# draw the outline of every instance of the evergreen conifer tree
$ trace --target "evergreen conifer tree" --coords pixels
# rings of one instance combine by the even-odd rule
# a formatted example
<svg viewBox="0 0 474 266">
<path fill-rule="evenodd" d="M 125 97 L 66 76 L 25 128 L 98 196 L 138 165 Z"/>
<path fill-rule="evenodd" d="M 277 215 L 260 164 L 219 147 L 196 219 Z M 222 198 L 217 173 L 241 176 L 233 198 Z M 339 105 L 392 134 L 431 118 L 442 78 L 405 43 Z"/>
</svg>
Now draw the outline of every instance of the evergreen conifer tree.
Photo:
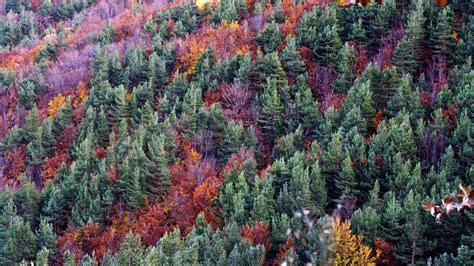
<svg viewBox="0 0 474 266">
<path fill-rule="evenodd" d="M 283 36 L 279 29 L 278 25 L 273 19 L 272 21 L 266 24 L 261 32 L 257 34 L 256 38 L 255 39 L 256 43 L 262 47 L 266 54 L 268 54 L 276 51 L 280 44 L 283 38 Z"/>
<path fill-rule="evenodd" d="M 416 6 L 408 15 L 408 20 L 405 34 L 398 47 L 393 54 L 393 61 L 394 63 L 402 73 L 410 73 L 415 76 L 419 73 L 419 69 L 421 65 L 422 61 L 423 52 L 422 48 L 424 36 L 424 24 L 426 20 L 423 13 L 424 11 L 424 6 L 423 1 L 417 1 Z"/>
<path fill-rule="evenodd" d="M 297 48 L 296 41 L 295 37 L 289 36 L 286 40 L 286 45 L 282 52 L 281 51 L 280 57 L 283 67 L 288 77 L 295 79 L 306 71 L 306 67 L 302 58 Z"/>
<path fill-rule="evenodd" d="M 35 259 L 36 253 L 36 238 L 34 234 L 31 230 L 29 222 L 24 222 L 23 218 L 18 216 L 14 216 L 11 221 L 8 229 L 7 238 L 4 249 L 4 253 L 9 263 L 18 263 L 24 260 L 30 261 Z"/>
<path fill-rule="evenodd" d="M 139 265 L 142 263 L 144 252 L 142 244 L 139 235 L 133 235 L 130 231 L 125 237 L 116 256 L 118 265 Z"/>
<path fill-rule="evenodd" d="M 334 60 L 336 73 L 338 74 L 338 77 L 334 83 L 334 88 L 336 92 L 345 94 L 352 86 L 352 84 L 355 78 L 355 72 L 357 65 L 357 59 L 355 55 L 354 48 L 347 43 L 345 43 L 342 47 L 337 53 Z"/>
<path fill-rule="evenodd" d="M 262 101 L 262 109 L 259 117 L 258 122 L 261 127 L 263 132 L 267 138 L 267 142 L 271 144 L 282 132 L 282 115 L 283 107 L 277 89 L 277 80 L 269 80 L 266 88 L 261 97 Z"/>
</svg>

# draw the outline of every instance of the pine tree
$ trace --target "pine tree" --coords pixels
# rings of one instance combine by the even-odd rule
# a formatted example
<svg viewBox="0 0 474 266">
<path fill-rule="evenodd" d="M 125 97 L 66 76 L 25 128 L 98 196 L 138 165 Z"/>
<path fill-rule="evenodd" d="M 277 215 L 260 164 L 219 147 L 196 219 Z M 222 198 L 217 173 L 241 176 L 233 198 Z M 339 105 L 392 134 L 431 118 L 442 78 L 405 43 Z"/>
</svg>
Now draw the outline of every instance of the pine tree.
<svg viewBox="0 0 474 266">
<path fill-rule="evenodd" d="M 203 52 L 197 61 L 195 65 L 196 71 L 192 78 L 193 80 L 197 82 L 198 86 L 201 88 L 204 93 L 211 89 L 215 88 L 218 84 L 218 77 L 216 68 L 218 68 L 217 61 L 214 52 L 211 48 L 209 48 Z"/>
<path fill-rule="evenodd" d="M 422 223 L 420 209 L 421 199 L 414 191 L 410 191 L 407 196 L 404 203 L 404 210 L 406 211 L 406 215 L 404 229 L 404 233 L 402 237 L 396 244 L 394 248 L 394 253 L 396 258 L 406 264 L 410 263 L 413 264 L 416 262 L 417 258 L 423 254 L 423 250 L 421 247 L 425 246 L 427 241 L 423 238 L 424 232 L 424 227 Z"/>
<path fill-rule="evenodd" d="M 117 265 L 117 262 L 114 255 L 112 254 L 110 250 L 108 250 L 104 255 L 101 260 L 100 263 L 100 265 L 104 265 L 102 266 L 109 265 L 113 266 Z M 146 265 L 154 265 L 154 261 L 146 260 L 145 261 Z"/>
<path fill-rule="evenodd" d="M 70 170 L 71 172 L 78 181 L 85 175 L 91 174 L 96 167 L 97 159 L 95 155 L 94 144 L 95 135 L 92 130 L 88 130 L 87 134 L 83 141 L 79 143 L 78 147 L 74 150 L 74 154 L 76 158 L 75 164 L 75 168 Z M 71 170 L 76 170 L 75 173 Z"/>
<path fill-rule="evenodd" d="M 140 265 L 143 259 L 144 251 L 140 238 L 140 236 L 132 234 L 130 231 L 125 237 L 121 245 L 119 250 L 116 255 L 118 265 Z"/>
<path fill-rule="evenodd" d="M 28 115 L 25 119 L 25 123 L 23 129 L 25 142 L 28 143 L 34 140 L 39 127 L 41 126 L 41 120 L 40 115 L 38 109 L 34 103 Z"/>
<path fill-rule="evenodd" d="M 343 194 L 349 196 L 356 196 L 357 192 L 355 188 L 356 184 L 355 176 L 352 164 L 354 164 L 353 163 L 351 159 L 352 158 L 346 157 L 342 163 L 342 167 L 338 175 L 335 180 L 335 185 L 337 189 L 336 193 L 339 195 L 339 196 Z"/>
<path fill-rule="evenodd" d="M 365 128 L 361 122 L 363 121 L 349 121 L 346 119 L 345 129 L 350 129 L 346 127 L 353 126 L 358 126 L 358 131 L 362 134 L 366 132 L 371 126 L 371 120 L 376 116 L 375 104 L 372 97 L 372 92 L 370 89 L 371 86 L 369 81 L 364 83 L 357 83 L 349 90 L 347 99 L 344 103 L 343 108 L 344 113 L 346 114 L 346 118 L 351 114 L 352 118 L 356 118 L 360 113 L 365 123 Z M 360 109 L 359 111 L 353 109 L 357 109 L 358 106 Z"/>
<path fill-rule="evenodd" d="M 10 223 L 8 230 L 7 236 L 7 240 L 4 249 L 4 253 L 9 263 L 17 263 L 23 260 L 34 260 L 36 255 L 36 238 L 33 232 L 31 231 L 30 224 L 24 221 L 22 217 L 14 216 Z"/>
<path fill-rule="evenodd" d="M 474 108 L 471 104 L 474 98 L 474 93 L 472 89 L 472 83 L 474 79 L 474 73 L 469 69 L 472 69 L 472 60 L 470 56 L 464 65 L 460 68 L 455 67 L 452 72 L 456 72 L 451 75 L 451 80 L 457 94 L 455 98 L 459 103 L 459 108 L 457 113 L 461 115 L 464 111 L 468 114 L 471 119 L 474 119 Z M 473 23 L 474 25 L 474 18 Z"/>
<path fill-rule="evenodd" d="M 320 214 L 324 213 L 327 205 L 327 198 L 326 181 L 324 177 L 321 172 L 321 169 L 319 161 L 317 161 L 311 166 L 310 173 L 310 187 L 313 201 L 315 205 L 316 209 Z"/>
<path fill-rule="evenodd" d="M 319 103 L 313 97 L 311 89 L 308 85 L 306 75 L 299 75 L 294 86 L 295 87 L 294 91 L 296 91 L 295 98 L 295 103 L 297 111 L 297 120 L 301 125 L 304 131 L 308 133 L 308 135 L 314 139 L 321 136 L 321 132 L 320 125 L 323 119 L 322 119 L 319 108 Z"/>
<path fill-rule="evenodd" d="M 30 168 L 30 177 L 39 187 L 41 184 L 41 169 L 40 167 L 43 161 L 44 151 L 42 142 L 42 138 L 43 132 L 42 127 L 39 127 L 36 131 L 34 138 L 27 146 L 28 159 L 27 162 Z"/>
<path fill-rule="evenodd" d="M 412 87 L 411 75 L 405 75 L 402 79 L 400 86 L 396 90 L 394 97 L 388 102 L 387 108 L 387 112 L 390 116 L 394 117 L 404 110 L 412 114 L 415 119 L 423 117 L 424 111 L 421 105 L 419 92 L 414 90 Z"/>
<path fill-rule="evenodd" d="M 258 90 L 259 91 L 263 91 L 267 86 L 268 80 L 275 80 L 277 84 L 277 87 L 283 87 L 287 86 L 287 81 L 285 72 L 280 61 L 276 52 L 268 54 L 263 58 L 262 52 L 257 51 L 257 57 L 254 64 L 249 71 L 248 76 L 249 81 L 249 85 Z"/>
<path fill-rule="evenodd" d="M 154 100 L 154 94 L 152 89 L 149 83 L 144 83 L 135 87 L 132 92 L 132 96 L 133 100 L 136 104 L 136 106 L 137 110 L 132 110 L 131 114 L 132 113 L 136 115 L 134 118 L 138 124 L 141 118 L 140 111 L 146 110 L 148 109 L 144 108 L 147 104 L 151 106 L 153 104 Z M 138 108 L 142 109 L 143 110 L 138 110 Z"/>
<path fill-rule="evenodd" d="M 125 69 L 128 73 L 129 87 L 133 87 L 140 84 L 141 82 L 145 82 L 147 80 L 148 64 L 149 64 L 145 57 L 143 48 L 138 48 L 134 49 L 131 49 L 127 55 L 125 60 L 126 64 L 126 68 Z"/>
<path fill-rule="evenodd" d="M 221 205 L 223 215 L 227 222 L 235 222 L 240 225 L 245 223 L 248 217 L 247 210 L 248 212 L 248 208 L 247 201 L 250 205 L 250 194 L 249 189 L 244 171 L 239 173 L 231 173 L 231 175 L 226 177 L 230 182 L 225 185 L 219 197 L 219 201 Z"/>
<path fill-rule="evenodd" d="M 250 53 L 246 53 L 245 56 L 243 56 L 241 61 L 238 67 L 235 71 L 233 81 L 243 86 L 249 87 L 251 85 L 249 81 L 249 77 L 254 66 L 253 65 L 252 66 Z M 261 53 L 257 51 L 257 55 L 261 55 Z"/>
<path fill-rule="evenodd" d="M 331 200 L 335 200 L 340 196 L 339 192 L 342 192 L 337 188 L 336 183 L 340 170 L 342 169 L 344 157 L 342 149 L 341 140 L 341 132 L 339 131 L 331 135 L 331 141 L 328 145 L 327 151 L 323 155 L 323 164 L 321 169 L 328 186 L 327 188 L 328 194 L 328 198 Z"/>
<path fill-rule="evenodd" d="M 0 261 L 2 264 L 6 264 L 5 250 L 5 246 L 7 242 L 8 238 L 8 232 L 10 224 L 15 216 L 16 212 L 16 207 L 12 199 L 10 198 L 3 207 L 0 217 Z M 4 190 L 2 190 L 2 197 L 8 195 L 8 187 Z"/>
<path fill-rule="evenodd" d="M 270 242 L 273 248 L 279 246 L 287 241 L 287 230 L 292 227 L 291 226 L 290 224 L 291 220 L 285 213 L 281 214 L 277 214 L 272 217 L 271 229 L 270 238 Z"/>
<path fill-rule="evenodd" d="M 416 158 L 416 148 L 415 139 L 409 115 L 406 113 L 402 113 L 395 118 L 391 119 L 388 124 L 388 129 L 385 136 L 386 140 L 385 139 L 386 145 L 384 151 L 384 157 L 390 158 L 400 151 L 403 159 Z"/>
<path fill-rule="evenodd" d="M 366 135 L 367 131 L 367 122 L 362 116 L 361 111 L 359 106 L 354 106 L 347 114 L 342 122 L 341 126 L 344 131 L 346 133 L 355 128 L 357 132 L 364 136 Z"/>
<path fill-rule="evenodd" d="M 380 45 L 382 37 L 390 32 L 396 19 L 398 14 L 395 0 L 385 0 L 378 6 L 372 5 L 373 9 L 375 13 L 375 17 L 370 25 L 368 25 L 367 35 L 368 41 L 367 39 L 368 48 L 368 52 L 375 52 Z"/>
<path fill-rule="evenodd" d="M 303 209 L 314 210 L 315 208 L 312 199 L 311 188 L 310 181 L 309 168 L 305 167 L 303 161 L 294 166 L 291 170 L 291 177 L 288 184 L 289 184 L 288 188 L 293 201 L 295 204 L 292 211 L 296 211 L 303 208 Z"/>
<path fill-rule="evenodd" d="M 381 217 L 381 236 L 384 240 L 388 241 L 393 244 L 398 243 L 403 234 L 404 230 L 403 225 L 404 220 L 403 219 L 405 214 L 398 200 L 397 201 L 393 192 L 385 193 L 383 211 Z"/>
<path fill-rule="evenodd" d="M 43 248 L 37 253 L 36 258 L 36 265 L 41 266 L 47 266 L 49 265 L 49 261 L 48 256 L 49 258 L 49 253 L 48 249 L 44 248 Z"/>
<path fill-rule="evenodd" d="M 238 21 L 240 20 L 239 9 L 247 8 L 246 7 L 246 1 L 225 0 L 224 1 L 220 1 L 216 8 L 213 19 L 214 24 L 220 24 L 221 21 L 226 21 L 230 22 L 234 21 Z"/>
<path fill-rule="evenodd" d="M 335 25 L 330 26 L 328 25 L 322 29 L 322 31 L 319 36 L 319 40 L 313 44 L 313 52 L 317 61 L 321 63 L 326 63 L 333 62 L 334 58 L 342 46 L 341 40 L 339 36 L 337 26 Z"/>
<path fill-rule="evenodd" d="M 92 255 L 92 257 L 88 254 L 82 257 L 82 258 L 79 262 L 80 265 L 87 266 L 93 266 L 98 264 L 97 260 L 95 258 L 95 254 Z"/>
<path fill-rule="evenodd" d="M 93 75 L 94 73 L 93 84 L 95 85 L 101 82 L 102 81 L 107 80 L 109 79 L 108 74 L 109 69 L 108 68 L 108 62 L 105 50 L 101 47 L 97 49 L 97 51 L 94 58 L 94 61 L 92 65 Z"/>
<path fill-rule="evenodd" d="M 268 54 L 276 51 L 280 44 L 283 38 L 283 36 L 279 29 L 278 25 L 273 19 L 272 21 L 266 24 L 261 32 L 259 32 L 255 38 L 255 42 L 262 47 L 266 54 Z"/>
<path fill-rule="evenodd" d="M 356 210 L 352 217 L 352 228 L 354 233 L 363 235 L 367 244 L 373 245 L 375 237 L 379 236 L 380 217 L 376 210 L 369 206 Z"/>
<path fill-rule="evenodd" d="M 268 80 L 268 84 L 266 88 L 261 97 L 262 105 L 262 109 L 258 118 L 258 122 L 263 132 L 267 138 L 267 143 L 272 144 L 275 139 L 281 134 L 282 130 L 282 115 L 283 107 L 277 89 L 277 80 Z"/>
<path fill-rule="evenodd" d="M 70 100 L 68 99 L 65 104 L 58 112 L 54 118 L 52 128 L 53 126 L 53 131 L 54 135 L 56 138 L 62 135 L 64 129 L 71 124 L 73 116 L 72 104 Z"/>
<path fill-rule="evenodd" d="M 179 229 L 176 229 L 172 232 L 168 232 L 159 240 L 157 244 L 157 248 L 159 260 L 159 264 L 164 265 L 173 265 L 173 258 L 176 253 L 180 250 L 184 248 L 184 243 L 181 236 Z"/>
<path fill-rule="evenodd" d="M 442 157 L 441 158 L 440 166 L 439 167 L 439 172 L 444 171 L 446 175 L 449 179 L 449 181 L 454 181 L 458 175 L 459 166 L 459 162 L 455 159 L 455 156 L 453 148 L 450 144 L 446 149 Z"/>
<path fill-rule="evenodd" d="M 42 126 L 43 128 L 43 146 L 46 158 L 47 156 L 48 158 L 53 150 L 54 150 L 56 142 L 53 131 L 53 119 L 49 118 L 44 121 L 44 122 Z"/>
<path fill-rule="evenodd" d="M 109 58 L 108 65 L 108 71 L 107 75 L 111 86 L 115 87 L 120 85 L 123 84 L 123 69 L 118 52 L 114 51 Z"/>
<path fill-rule="evenodd" d="M 230 156 L 234 153 L 240 150 L 243 144 L 244 138 L 244 129 L 242 123 L 236 123 L 235 121 L 231 121 L 231 122 L 225 125 L 224 132 L 224 136 L 222 141 L 220 144 L 219 160 L 224 164 Z"/>
<path fill-rule="evenodd" d="M 64 263 L 65 266 L 76 266 L 75 257 L 74 253 L 68 250 L 66 250 L 63 255 L 63 259 Z"/>
<path fill-rule="evenodd" d="M 400 82 L 399 75 L 397 72 L 396 67 L 392 67 L 386 68 L 381 71 L 375 64 L 369 63 L 357 83 L 362 82 L 370 82 L 370 88 L 373 93 L 373 100 L 375 103 L 376 111 L 386 107 L 387 103 L 393 96 Z"/>
<path fill-rule="evenodd" d="M 178 99 L 183 99 L 183 98 L 190 87 L 190 85 L 188 81 L 184 75 L 177 72 L 176 72 L 173 80 L 166 86 L 165 91 L 165 95 L 170 102 L 171 103 L 176 103 Z"/>
<path fill-rule="evenodd" d="M 469 118 L 469 114 L 465 111 L 460 114 L 460 116 L 457 127 L 454 131 L 452 136 L 451 141 L 454 151 L 458 154 L 459 158 L 459 168 L 458 172 L 460 176 L 465 176 L 471 165 L 473 165 L 474 159 L 474 152 L 473 148 L 474 138 L 474 125 L 473 120 Z"/>
<path fill-rule="evenodd" d="M 304 62 L 297 48 L 296 44 L 296 40 L 294 36 L 289 36 L 286 40 L 286 45 L 282 52 L 281 51 L 280 57 L 283 67 L 288 77 L 295 79 L 306 71 L 306 67 Z"/>
<path fill-rule="evenodd" d="M 18 92 L 18 96 L 19 102 L 25 109 L 31 109 L 35 103 L 36 96 L 35 93 L 35 85 L 33 82 L 29 81 L 25 83 L 22 83 L 20 88 Z"/>
<path fill-rule="evenodd" d="M 155 52 L 150 56 L 149 63 L 148 72 L 150 85 L 153 89 L 155 97 L 162 95 L 164 88 L 168 81 L 168 74 L 166 68 L 166 62 Z"/>
<path fill-rule="evenodd" d="M 321 145 L 326 146 L 331 140 L 332 135 L 333 133 L 339 126 L 338 120 L 341 113 L 340 111 L 335 109 L 334 106 L 330 106 L 324 113 L 324 117 L 322 126 L 321 127 L 321 132 L 322 138 L 320 142 Z"/>
<path fill-rule="evenodd" d="M 47 259 L 49 255 L 49 257 L 54 258 L 56 254 L 56 235 L 53 230 L 53 228 L 50 223 L 49 223 L 43 218 L 40 223 L 39 228 L 36 234 L 37 240 L 37 250 L 40 250 L 40 252 L 43 252 L 43 250 L 47 250 Z"/>
<path fill-rule="evenodd" d="M 290 133 L 285 136 L 278 138 L 274 147 L 273 152 L 275 158 L 281 158 L 288 159 L 296 153 L 294 152 L 300 151 L 304 149 L 304 139 L 302 129 L 300 125 L 295 131 Z"/>
<path fill-rule="evenodd" d="M 106 24 L 102 31 L 102 32 L 99 38 L 100 44 L 103 46 L 107 45 L 114 42 L 116 38 L 116 34 L 110 21 L 109 19 Z"/>
<path fill-rule="evenodd" d="M 170 188 L 171 183 L 167 164 L 171 161 L 166 150 L 165 151 L 166 145 L 166 137 L 163 135 L 158 135 L 160 136 L 153 135 L 150 142 L 148 144 L 148 158 L 150 158 L 150 163 L 148 169 L 150 174 L 146 182 L 147 186 L 147 194 L 152 198 L 156 198 L 163 197 L 164 195 Z"/>
<path fill-rule="evenodd" d="M 367 33 L 363 24 L 363 22 L 362 18 L 359 18 L 359 19 L 351 25 L 352 29 L 350 33 L 349 31 L 349 38 L 354 40 L 366 46 L 368 42 L 368 38 Z"/>
<path fill-rule="evenodd" d="M 370 198 L 369 196 L 368 206 L 369 206 L 374 209 L 374 210 L 379 211 L 382 205 L 382 201 L 380 198 L 380 185 L 378 180 L 376 180 L 374 184 L 373 188 L 370 192 Z"/>
<path fill-rule="evenodd" d="M 97 137 L 97 144 L 102 147 L 108 146 L 107 145 L 109 141 L 109 128 L 107 119 L 105 111 L 101 109 L 98 115 L 96 123 L 97 127 L 96 133 Z"/>
<path fill-rule="evenodd" d="M 432 52 L 433 59 L 439 61 L 445 58 L 448 62 L 452 63 L 453 56 L 453 52 L 456 46 L 456 42 L 453 33 L 455 31 L 455 27 L 454 14 L 449 6 L 448 7 L 441 9 L 438 13 L 436 17 L 436 25 L 433 32 L 431 34 L 429 42 L 429 46 Z"/>
<path fill-rule="evenodd" d="M 118 189 L 120 193 L 120 198 L 125 205 L 126 209 L 130 211 L 134 211 L 139 209 L 143 206 L 145 196 L 142 188 L 141 179 L 140 168 L 132 166 L 127 158 L 119 167 L 121 177 L 118 181 Z"/>
<path fill-rule="evenodd" d="M 344 94 L 350 89 L 355 78 L 355 73 L 357 65 L 357 57 L 356 59 L 354 48 L 347 43 L 345 43 L 342 47 L 337 53 L 334 60 L 335 64 L 335 69 L 338 76 L 336 80 L 333 85 L 336 92 Z"/>
<path fill-rule="evenodd" d="M 458 248 L 457 252 L 458 250 L 457 254 L 458 254 L 456 259 L 459 264 L 462 265 L 468 265 L 474 263 L 474 258 L 473 260 L 474 252 L 474 251 L 467 246 L 466 245 L 462 245 Z"/>
<path fill-rule="evenodd" d="M 264 186 L 260 188 L 258 187 L 263 185 L 258 185 L 260 186 L 255 185 L 253 193 L 255 195 L 253 201 L 253 207 L 251 213 L 251 222 L 255 223 L 259 221 L 266 223 L 270 223 L 271 219 L 275 214 L 274 189 L 272 184 L 272 180 L 268 178 L 264 180 L 260 180 L 259 178 L 255 178 L 254 184 L 258 182 L 263 183 Z"/>
<path fill-rule="evenodd" d="M 408 15 L 408 20 L 405 34 L 400 43 L 400 44 L 393 54 L 393 61 L 394 63 L 402 73 L 410 73 L 415 76 L 419 73 L 419 69 L 421 65 L 422 61 L 423 52 L 422 48 L 424 36 L 424 24 L 426 20 L 423 13 L 424 11 L 424 6 L 423 1 L 416 1 L 416 8 L 411 11 Z"/>
</svg>

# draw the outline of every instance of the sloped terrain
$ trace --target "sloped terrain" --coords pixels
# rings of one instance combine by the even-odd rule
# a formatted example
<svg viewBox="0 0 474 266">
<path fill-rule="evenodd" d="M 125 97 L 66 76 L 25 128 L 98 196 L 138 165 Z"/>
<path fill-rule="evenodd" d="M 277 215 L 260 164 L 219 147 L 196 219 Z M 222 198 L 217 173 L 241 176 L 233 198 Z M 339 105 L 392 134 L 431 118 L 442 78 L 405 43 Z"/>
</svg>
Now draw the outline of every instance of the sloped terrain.
<svg viewBox="0 0 474 266">
<path fill-rule="evenodd" d="M 0 0 L 0 185 L 0 264 L 35 262 L 41 265 L 96 265 L 171 265 L 194 264 L 218 265 L 321 264 L 396 264 L 423 263 L 468 265 L 474 263 L 472 196 L 474 173 L 474 73 L 471 56 L 474 52 L 474 0 L 433 1 L 409 0 L 360 1 L 300 0 L 257 1 L 253 0 L 190 1 L 34 0 Z M 465 194 L 455 194 L 461 182 Z"/>
</svg>

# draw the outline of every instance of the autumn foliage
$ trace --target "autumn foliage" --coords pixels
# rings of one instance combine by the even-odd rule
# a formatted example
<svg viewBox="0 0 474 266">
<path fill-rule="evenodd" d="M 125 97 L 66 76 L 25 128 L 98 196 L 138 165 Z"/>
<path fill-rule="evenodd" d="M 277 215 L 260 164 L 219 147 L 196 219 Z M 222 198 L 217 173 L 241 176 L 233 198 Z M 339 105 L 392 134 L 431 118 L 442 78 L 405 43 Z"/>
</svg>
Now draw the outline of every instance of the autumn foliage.
<svg viewBox="0 0 474 266">
<path fill-rule="evenodd" d="M 64 106 L 66 102 L 66 99 L 62 94 L 58 94 L 53 100 L 48 103 L 49 108 L 48 109 L 48 113 L 50 117 L 54 117 L 57 112 Z"/>
<path fill-rule="evenodd" d="M 350 220 L 342 223 L 338 217 L 336 220 L 332 222 L 333 233 L 333 237 L 335 241 L 334 247 L 335 253 L 333 263 L 336 265 L 345 265 L 349 264 L 354 265 L 375 265 L 380 254 L 380 250 L 373 251 L 372 248 L 364 244 L 364 237 L 360 235 L 353 235 L 350 228 L 351 224 Z"/>
<path fill-rule="evenodd" d="M 468 209 L 461 217 L 462 222 L 451 226 L 454 216 L 435 226 L 429 213 L 419 212 L 420 201 L 441 196 L 459 181 L 472 184 L 473 158 L 472 58 L 468 54 L 473 49 L 471 7 L 467 1 L 374 1 L 294 0 L 270 1 L 248 0 L 140 0 L 120 1 L 106 0 L 0 1 L 0 185 L 0 264 L 30 263 L 60 265 L 72 255 L 78 265 L 103 265 L 135 254 L 143 265 L 277 265 L 281 264 L 390 265 L 447 261 L 472 265 L 472 247 L 466 245 L 466 232 L 472 232 L 472 216 Z M 126 244 L 126 236 L 131 234 L 141 241 Z"/>
</svg>

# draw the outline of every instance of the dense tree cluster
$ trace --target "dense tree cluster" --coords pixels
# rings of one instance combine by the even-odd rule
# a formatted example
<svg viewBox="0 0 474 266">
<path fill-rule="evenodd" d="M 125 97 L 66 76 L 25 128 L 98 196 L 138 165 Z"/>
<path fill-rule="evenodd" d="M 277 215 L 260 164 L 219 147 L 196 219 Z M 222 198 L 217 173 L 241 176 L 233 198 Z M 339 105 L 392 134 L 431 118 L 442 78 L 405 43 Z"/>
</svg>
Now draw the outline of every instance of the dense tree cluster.
<svg viewBox="0 0 474 266">
<path fill-rule="evenodd" d="M 223 0 L 211 3 L 144 1 L 5 1 L 0 14 L 0 185 L 0 265 L 27 262 L 73 265 L 169 265 L 198 264 L 213 265 L 320 264 L 407 264 L 414 263 L 471 265 L 474 261 L 474 213 L 470 210 L 448 216 L 438 224 L 420 205 L 455 192 L 459 183 L 474 185 L 474 73 L 472 59 L 474 48 L 474 1 L 363 1 L 353 6 L 324 1 L 259 1 Z"/>
</svg>

